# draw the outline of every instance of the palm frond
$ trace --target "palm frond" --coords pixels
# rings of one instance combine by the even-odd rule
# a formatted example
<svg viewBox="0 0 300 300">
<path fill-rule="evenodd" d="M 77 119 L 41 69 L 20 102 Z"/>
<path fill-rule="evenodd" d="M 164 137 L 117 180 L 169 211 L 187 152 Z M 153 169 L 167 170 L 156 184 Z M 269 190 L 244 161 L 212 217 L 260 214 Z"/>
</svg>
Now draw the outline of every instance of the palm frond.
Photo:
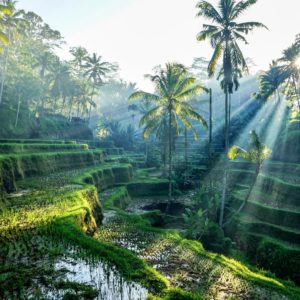
<svg viewBox="0 0 300 300">
<path fill-rule="evenodd" d="M 177 94 L 176 93 L 176 98 L 184 100 L 189 99 L 194 96 L 197 95 L 201 94 L 206 89 L 202 86 L 204 85 L 197 84 L 199 85 L 194 85 L 194 86 L 188 89 L 183 90 L 181 93 Z"/>
<path fill-rule="evenodd" d="M 242 22 L 244 23 L 239 23 L 234 26 L 234 30 L 237 31 L 248 34 L 251 31 L 257 28 L 263 28 L 268 30 L 268 27 L 263 24 L 259 22 Z"/>
<path fill-rule="evenodd" d="M 148 123 L 158 119 L 161 115 L 163 110 L 163 107 L 159 106 L 157 106 L 146 113 L 141 119 L 139 125 L 140 127 L 143 126 Z"/>
<path fill-rule="evenodd" d="M 209 77 L 212 77 L 215 73 L 216 67 L 219 59 L 222 53 L 223 49 L 222 45 L 220 42 L 216 47 L 214 51 L 213 55 L 209 63 L 208 68 L 208 73 Z"/>
<path fill-rule="evenodd" d="M 198 121 L 201 125 L 202 124 L 205 129 L 209 128 L 208 127 L 208 125 L 205 119 L 199 114 L 188 104 L 184 104 L 184 110 L 183 110 L 185 115 L 191 119 Z"/>
<path fill-rule="evenodd" d="M 203 30 L 198 33 L 197 36 L 197 40 L 199 41 L 203 41 L 217 33 L 220 29 L 216 26 L 204 24 L 203 26 Z"/>
<path fill-rule="evenodd" d="M 236 157 L 240 157 L 245 159 L 247 160 L 249 159 L 249 155 L 247 151 L 246 150 L 242 148 L 237 146 L 234 146 L 230 148 L 228 152 L 228 157 L 230 160 L 234 160 Z"/>
<path fill-rule="evenodd" d="M 138 92 L 135 92 L 129 96 L 129 100 L 132 101 L 140 100 L 149 101 L 155 101 L 159 100 L 160 97 L 157 95 L 141 91 L 136 91 Z"/>
<path fill-rule="evenodd" d="M 0 12 L 5 15 L 11 15 L 13 13 L 13 9 L 11 5 L 4 5 L 0 4 Z"/>
<path fill-rule="evenodd" d="M 231 14 L 231 19 L 235 19 L 237 18 L 247 10 L 248 8 L 257 3 L 258 0 L 248 0 L 246 1 L 239 1 L 234 7 Z"/>
<path fill-rule="evenodd" d="M 196 6 L 199 10 L 197 14 L 198 17 L 202 17 L 201 16 L 207 19 L 211 20 L 220 24 L 222 23 L 222 18 L 218 11 L 217 10 L 213 5 L 206 1 L 200 1 Z"/>
<path fill-rule="evenodd" d="M 5 45 L 9 43 L 9 38 L 8 37 L 4 32 L 0 31 L 0 43 L 5 44 Z"/>
</svg>

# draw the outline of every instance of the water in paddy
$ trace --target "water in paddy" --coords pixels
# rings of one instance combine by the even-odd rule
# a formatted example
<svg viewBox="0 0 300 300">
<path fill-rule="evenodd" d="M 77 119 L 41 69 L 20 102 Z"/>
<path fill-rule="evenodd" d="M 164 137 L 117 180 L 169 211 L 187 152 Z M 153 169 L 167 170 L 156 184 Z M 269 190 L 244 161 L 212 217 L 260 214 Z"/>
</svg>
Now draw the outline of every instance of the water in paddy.
<svg viewBox="0 0 300 300">
<path fill-rule="evenodd" d="M 168 196 L 145 196 L 143 197 L 134 197 L 127 208 L 126 211 L 134 213 L 144 213 L 148 211 L 155 210 L 159 210 L 165 213 L 168 206 Z M 185 211 L 185 207 L 189 205 L 196 191 L 189 191 L 179 196 L 175 196 L 169 206 L 168 214 L 173 215 L 181 215 Z"/>
<path fill-rule="evenodd" d="M 103 300 L 143 300 L 147 298 L 148 291 L 139 284 L 125 281 L 114 267 L 110 266 L 105 263 L 98 260 L 95 261 L 83 259 L 61 258 L 55 261 L 54 266 L 55 270 L 67 270 L 64 276 L 64 281 L 74 282 L 88 285 L 98 292 L 98 296 L 92 299 Z M 63 299 L 63 298 L 68 290 L 56 290 L 56 291 L 44 289 L 46 299 Z"/>
<path fill-rule="evenodd" d="M 114 266 L 105 262 L 100 258 L 92 257 L 83 250 L 63 243 L 55 239 L 37 236 L 31 238 L 21 239 L 13 243 L 6 244 L 7 249 L 0 249 L 0 263 L 0 274 L 2 278 L 0 289 L 0 299 L 6 300 L 19 299 L 43 299 L 47 300 L 84 299 L 109 300 L 143 300 L 147 298 L 148 291 L 139 284 L 125 280 Z M 15 278 L 20 279 L 15 286 Z M 48 255 L 51 253 L 60 253 L 56 255 Z M 14 270 L 14 274 L 11 278 L 12 270 Z M 22 285 L 18 284 L 23 281 Z"/>
</svg>

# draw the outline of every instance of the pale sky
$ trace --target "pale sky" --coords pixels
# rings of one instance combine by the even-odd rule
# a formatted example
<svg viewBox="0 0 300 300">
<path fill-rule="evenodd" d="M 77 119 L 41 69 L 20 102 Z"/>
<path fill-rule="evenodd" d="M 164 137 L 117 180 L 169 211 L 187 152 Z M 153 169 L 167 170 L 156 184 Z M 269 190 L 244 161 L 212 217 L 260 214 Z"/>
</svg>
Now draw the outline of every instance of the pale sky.
<svg viewBox="0 0 300 300">
<path fill-rule="evenodd" d="M 194 7 L 198 1 L 192 0 L 19 0 L 19 8 L 36 12 L 54 29 L 58 29 L 66 39 L 68 46 L 84 46 L 91 52 L 96 52 L 108 61 L 119 63 L 121 78 L 130 81 L 137 82 L 139 87 L 146 89 L 150 87 L 144 79 L 144 74 L 151 73 L 154 66 L 171 61 L 177 61 L 190 66 L 194 57 L 205 56 L 209 59 L 212 54 L 212 49 L 208 43 L 200 43 L 196 41 L 196 35 L 202 28 L 202 24 L 208 21 L 195 17 L 197 11 Z M 271 60 L 281 56 L 281 51 L 293 42 L 296 34 L 300 32 L 300 0 L 259 0 L 257 4 L 248 10 L 239 20 L 244 21 L 256 21 L 263 22 L 270 30 L 258 29 L 248 36 L 249 45 L 241 47 L 246 57 L 251 57 L 260 69 L 266 69 Z M 59 53 L 67 59 L 67 48 Z M 218 0 L 210 0 L 214 5 Z"/>
</svg>

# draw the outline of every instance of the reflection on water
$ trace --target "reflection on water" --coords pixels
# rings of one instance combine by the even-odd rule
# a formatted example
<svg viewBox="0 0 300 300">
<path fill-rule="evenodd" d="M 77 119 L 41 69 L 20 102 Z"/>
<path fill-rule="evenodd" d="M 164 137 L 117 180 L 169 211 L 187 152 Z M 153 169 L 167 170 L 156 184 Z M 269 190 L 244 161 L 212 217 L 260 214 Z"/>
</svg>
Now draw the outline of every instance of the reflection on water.
<svg viewBox="0 0 300 300">
<path fill-rule="evenodd" d="M 62 270 L 68 270 L 62 279 L 66 282 L 74 282 L 88 285 L 99 292 L 98 293 L 97 300 L 143 300 L 147 298 L 147 290 L 138 284 L 125 281 L 116 269 L 100 261 L 95 261 L 84 259 L 80 259 L 76 258 L 76 260 L 68 257 L 69 258 L 59 259 L 54 263 L 54 267 L 57 271 Z M 54 290 L 48 291 L 44 290 L 47 299 L 64 299 L 64 296 L 69 290 Z"/>
<path fill-rule="evenodd" d="M 132 213 L 141 214 L 153 210 L 159 210 L 165 213 L 169 201 L 167 196 L 143 196 L 141 197 L 133 197 L 126 210 L 128 212 Z M 184 211 L 185 207 L 189 205 L 196 191 L 192 190 L 186 192 L 183 194 L 178 196 L 174 196 L 172 201 L 169 206 L 169 210 L 168 213 L 172 215 L 181 215 Z"/>
</svg>

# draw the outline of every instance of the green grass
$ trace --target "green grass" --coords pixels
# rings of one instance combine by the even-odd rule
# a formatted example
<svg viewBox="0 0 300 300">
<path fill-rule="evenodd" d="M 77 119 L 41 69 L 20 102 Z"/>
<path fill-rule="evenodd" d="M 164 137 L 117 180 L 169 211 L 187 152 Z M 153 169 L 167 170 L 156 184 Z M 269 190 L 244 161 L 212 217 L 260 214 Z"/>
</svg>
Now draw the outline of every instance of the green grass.
<svg viewBox="0 0 300 300">
<path fill-rule="evenodd" d="M 300 246 L 296 246 L 300 244 L 300 231 L 299 229 L 281 226 L 276 225 L 261 221 L 255 218 L 249 216 L 245 214 L 244 214 L 239 218 L 242 222 L 242 224 L 246 226 L 247 230 L 255 233 L 262 234 L 266 234 L 273 237 L 290 243 L 295 245 L 294 247 L 299 249 L 300 252 Z"/>
<path fill-rule="evenodd" d="M 38 229 L 68 243 L 81 248 L 91 255 L 103 259 L 108 262 L 114 264 L 127 281 L 133 280 L 139 282 L 153 294 L 152 299 L 202 299 L 198 290 L 190 293 L 181 289 L 174 289 L 164 275 L 155 270 L 130 251 L 107 242 L 102 242 L 91 237 L 97 230 L 97 222 L 102 221 L 102 206 L 97 193 L 106 186 L 121 185 L 113 190 L 104 203 L 106 209 L 114 209 L 122 220 L 132 224 L 135 228 L 144 234 L 153 233 L 164 239 L 170 240 L 182 253 L 191 253 L 194 258 L 208 261 L 216 268 L 224 269 L 233 276 L 239 278 L 253 286 L 257 286 L 290 296 L 292 300 L 300 297 L 299 289 L 290 283 L 267 276 L 262 272 L 257 272 L 245 265 L 227 257 L 205 251 L 199 242 L 184 239 L 177 231 L 159 229 L 151 226 L 149 216 L 130 215 L 122 210 L 122 206 L 128 201 L 128 194 L 127 190 L 148 195 L 155 194 L 161 189 L 165 194 L 169 182 L 165 179 L 147 178 L 147 170 L 139 171 L 137 178 L 131 182 L 123 183 L 132 179 L 132 168 L 130 164 L 113 163 L 96 166 L 86 167 L 90 160 L 79 162 L 84 168 L 75 172 L 67 171 L 49 180 L 40 180 L 28 178 L 21 183 L 23 187 L 29 186 L 33 188 L 43 187 L 42 190 L 32 191 L 28 194 L 6 201 L 10 202 L 0 214 L 0 241 L 13 242 L 16 237 L 28 232 L 33 232 Z M 54 162 L 50 159 L 54 157 L 63 164 L 52 171 L 57 171 L 74 165 L 74 159 L 81 157 L 82 152 L 71 152 L 69 161 L 65 161 L 68 156 L 65 152 L 0 156 L 0 162 L 9 157 L 13 167 L 20 167 L 18 163 L 20 157 L 31 162 L 22 166 L 23 168 L 32 167 L 31 163 L 36 165 L 36 173 L 29 172 L 23 169 L 22 171 L 29 176 L 33 174 L 44 174 L 49 171 L 47 165 Z M 48 160 L 48 162 L 37 165 L 40 160 Z M 95 153 L 101 157 L 102 151 L 88 152 Z"/>
<path fill-rule="evenodd" d="M 252 201 L 248 201 L 244 209 L 244 212 L 262 221 L 273 224 L 293 228 L 300 228 L 300 212 L 296 210 L 280 209 L 265 205 L 260 202 Z M 239 201 L 243 201 L 244 198 L 242 193 L 235 193 L 235 198 Z"/>
<path fill-rule="evenodd" d="M 24 144 L 18 143 L 0 143 L 0 153 L 7 154 L 17 153 L 32 152 L 40 152 L 45 151 L 50 152 L 70 150 L 88 150 L 88 145 L 86 144 L 65 144 L 61 143 L 55 144 L 48 144 L 36 143 L 32 144 L 28 143 Z"/>
<path fill-rule="evenodd" d="M 233 259 L 221 255 L 208 252 L 204 249 L 200 242 L 183 239 L 175 230 L 165 230 L 151 227 L 146 215 L 138 216 L 128 214 L 119 209 L 114 208 L 113 203 L 118 195 L 118 193 L 112 195 L 108 198 L 106 207 L 110 209 L 115 209 L 120 217 L 127 222 L 133 224 L 134 228 L 138 228 L 138 230 L 146 233 L 149 232 L 155 233 L 161 236 L 171 240 L 182 247 L 184 252 L 190 250 L 197 256 L 206 258 L 218 265 L 230 270 L 230 273 L 247 281 L 253 284 L 288 294 L 294 299 L 300 298 L 300 293 L 299 289 L 289 282 L 285 282 L 271 277 L 267 277 L 264 272 L 253 271 L 247 266 Z"/>
<path fill-rule="evenodd" d="M 74 168 L 84 167 L 90 165 L 95 165 L 103 162 L 103 153 L 101 150 L 93 151 L 88 151 L 85 150 L 81 151 L 62 151 L 38 153 L 6 154 L 0 154 L 0 192 L 6 191 L 10 192 L 16 189 L 16 181 L 23 178 L 51 173 L 67 169 L 71 166 Z"/>
</svg>

